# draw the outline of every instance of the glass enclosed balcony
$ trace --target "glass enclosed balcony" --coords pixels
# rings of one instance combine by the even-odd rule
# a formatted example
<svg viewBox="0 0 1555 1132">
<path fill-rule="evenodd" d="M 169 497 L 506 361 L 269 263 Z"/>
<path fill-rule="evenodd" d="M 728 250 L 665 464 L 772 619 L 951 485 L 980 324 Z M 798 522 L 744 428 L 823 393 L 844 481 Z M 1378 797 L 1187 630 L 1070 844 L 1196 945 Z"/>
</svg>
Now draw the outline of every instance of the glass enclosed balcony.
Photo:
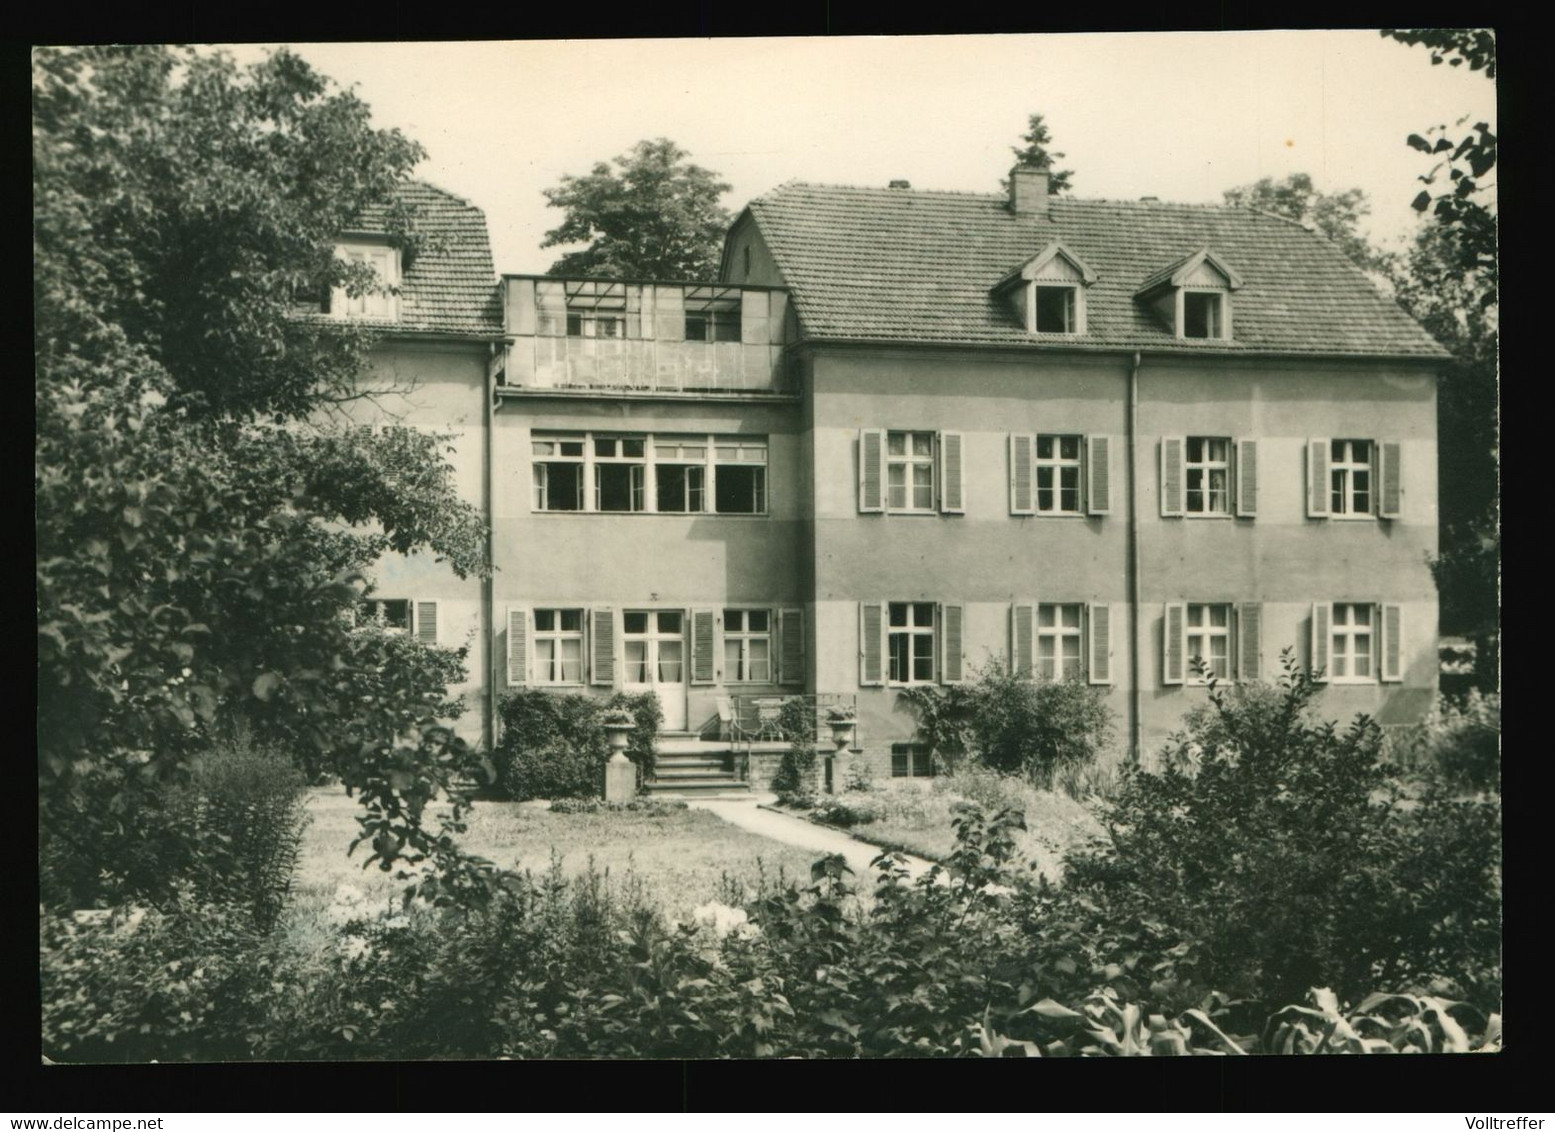
<svg viewBox="0 0 1555 1132">
<path fill-rule="evenodd" d="M 788 298 L 786 290 L 713 284 L 641 282 L 508 275 L 503 278 L 505 350 L 498 369 L 498 385 L 509 389 L 674 392 L 786 392 L 782 349 L 788 333 Z"/>
</svg>

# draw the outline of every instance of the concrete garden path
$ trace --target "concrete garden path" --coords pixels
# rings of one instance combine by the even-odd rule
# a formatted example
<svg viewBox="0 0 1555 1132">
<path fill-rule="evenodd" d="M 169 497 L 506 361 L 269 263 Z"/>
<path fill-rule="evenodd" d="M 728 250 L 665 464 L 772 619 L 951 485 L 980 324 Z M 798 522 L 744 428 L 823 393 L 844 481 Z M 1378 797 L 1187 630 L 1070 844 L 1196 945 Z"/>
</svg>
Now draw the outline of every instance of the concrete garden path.
<svg viewBox="0 0 1555 1132">
<path fill-rule="evenodd" d="M 844 832 L 763 807 L 775 801 L 775 796 L 756 794 L 748 799 L 686 799 L 690 807 L 708 810 L 723 820 L 750 832 L 820 854 L 841 853 L 853 871 L 855 883 L 873 889 L 875 874 L 870 864 L 882 851 L 879 847 L 856 839 Z M 910 877 L 915 880 L 930 869 L 933 863 L 923 858 L 904 854 Z"/>
</svg>

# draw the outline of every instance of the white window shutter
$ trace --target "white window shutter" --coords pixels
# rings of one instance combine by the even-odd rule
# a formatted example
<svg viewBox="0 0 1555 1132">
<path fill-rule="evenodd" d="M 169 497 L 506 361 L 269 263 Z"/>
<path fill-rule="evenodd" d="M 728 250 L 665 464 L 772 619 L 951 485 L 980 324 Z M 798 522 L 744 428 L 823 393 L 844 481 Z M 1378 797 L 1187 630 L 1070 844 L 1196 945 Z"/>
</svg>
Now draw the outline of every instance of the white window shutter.
<svg viewBox="0 0 1555 1132">
<path fill-rule="evenodd" d="M 1314 681 L 1326 683 L 1328 678 L 1331 613 L 1331 605 L 1327 603 L 1314 603 L 1311 618 L 1311 637 L 1309 655 L 1309 668 L 1318 674 L 1314 676 Z"/>
<path fill-rule="evenodd" d="M 1035 436 L 1030 434 L 1010 434 L 1009 440 L 1010 482 L 1010 513 L 1030 515 L 1035 513 L 1034 496 L 1034 452 Z"/>
<path fill-rule="evenodd" d="M 691 683 L 701 685 L 713 684 L 715 680 L 715 621 L 716 615 L 713 609 L 693 609 L 690 614 L 691 634 Z"/>
<path fill-rule="evenodd" d="M 1110 500 L 1111 496 L 1110 437 L 1103 435 L 1087 436 L 1087 490 L 1088 512 L 1093 515 L 1105 515 L 1111 512 Z"/>
<path fill-rule="evenodd" d="M 1029 676 L 1034 672 L 1035 657 L 1036 602 L 1018 602 L 1011 605 L 1011 643 L 1010 652 L 1012 673 L 1018 676 Z"/>
<path fill-rule="evenodd" d="M 1402 487 L 1401 476 L 1401 444 L 1396 441 L 1383 441 L 1376 444 L 1379 459 L 1378 478 L 1379 482 L 1378 503 L 1378 513 L 1381 518 L 1396 519 L 1400 516 Z"/>
<path fill-rule="evenodd" d="M 616 634 L 616 612 L 610 608 L 594 608 L 590 614 L 590 647 L 591 683 L 598 685 L 613 686 L 615 682 Z"/>
<path fill-rule="evenodd" d="M 1309 439 L 1307 446 L 1308 455 L 1307 462 L 1307 516 L 1314 518 L 1330 516 L 1330 483 L 1329 466 L 1330 440 L 1323 439 Z"/>
<path fill-rule="evenodd" d="M 859 645 L 860 667 L 859 682 L 861 686 L 878 686 L 885 683 L 884 662 L 885 607 L 881 602 L 859 604 Z"/>
<path fill-rule="evenodd" d="M 528 609 L 523 606 L 509 606 L 507 616 L 508 625 L 507 636 L 507 684 L 516 687 L 528 684 Z"/>
<path fill-rule="evenodd" d="M 414 629 L 416 638 L 424 645 L 436 646 L 438 642 L 438 603 L 434 601 L 416 601 L 415 606 L 415 619 Z"/>
<path fill-rule="evenodd" d="M 778 612 L 778 657 L 779 661 L 778 682 L 782 684 L 803 684 L 805 680 L 805 651 L 804 610 L 797 608 L 787 608 Z"/>
<path fill-rule="evenodd" d="M 939 439 L 940 447 L 940 509 L 942 513 L 964 513 L 964 435 L 958 432 L 942 432 Z"/>
<path fill-rule="evenodd" d="M 964 678 L 964 606 L 957 604 L 945 604 L 940 606 L 941 682 L 945 684 L 959 684 Z"/>
<path fill-rule="evenodd" d="M 1185 510 L 1184 494 L 1185 490 L 1185 439 L 1180 437 L 1167 437 L 1162 439 L 1160 450 L 1160 495 L 1161 515 L 1167 517 L 1184 515 Z"/>
<path fill-rule="evenodd" d="M 1256 439 L 1245 439 L 1236 441 L 1236 514 L 1241 517 L 1256 517 L 1258 502 L 1258 445 Z"/>
<path fill-rule="evenodd" d="M 1113 683 L 1111 668 L 1112 636 L 1111 606 L 1105 603 L 1090 603 L 1088 614 L 1089 650 L 1088 682 L 1097 685 L 1104 685 Z"/>
<path fill-rule="evenodd" d="M 1242 602 L 1237 607 L 1238 674 L 1242 681 L 1254 681 L 1262 679 L 1262 604 L 1257 602 Z"/>
<path fill-rule="evenodd" d="M 1184 683 L 1186 655 L 1185 626 L 1185 607 L 1183 603 L 1167 603 L 1164 608 L 1163 627 L 1163 652 L 1162 683 L 1169 685 L 1179 685 Z"/>
<path fill-rule="evenodd" d="M 1402 682 L 1403 674 L 1402 608 L 1400 604 L 1385 604 L 1380 607 L 1382 636 L 1380 648 L 1380 680 L 1384 682 Z"/>
<path fill-rule="evenodd" d="M 884 512 L 884 466 L 886 439 L 884 430 L 874 429 L 860 429 L 858 441 L 859 463 L 858 508 L 861 513 Z"/>
</svg>

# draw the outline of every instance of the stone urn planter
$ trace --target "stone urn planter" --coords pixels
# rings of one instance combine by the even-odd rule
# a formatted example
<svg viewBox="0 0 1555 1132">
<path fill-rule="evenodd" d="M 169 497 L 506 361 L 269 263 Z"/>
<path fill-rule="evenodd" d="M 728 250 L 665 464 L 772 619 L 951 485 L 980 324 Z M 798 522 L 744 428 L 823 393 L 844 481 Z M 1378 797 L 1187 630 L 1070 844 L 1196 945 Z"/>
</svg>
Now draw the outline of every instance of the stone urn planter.
<svg viewBox="0 0 1555 1132">
<path fill-rule="evenodd" d="M 849 709 L 829 709 L 827 716 L 827 724 L 831 731 L 832 741 L 839 755 L 852 744 L 856 730 L 857 721 L 854 712 Z"/>
<path fill-rule="evenodd" d="M 857 720 L 852 708 L 830 708 L 827 713 L 826 720 L 836 752 L 826 755 L 825 780 L 825 789 L 827 793 L 836 793 L 836 764 L 840 761 L 846 768 L 849 758 L 848 749 L 852 744 L 855 736 Z"/>
<path fill-rule="evenodd" d="M 637 792 L 636 769 L 626 752 L 632 733 L 637 725 L 629 712 L 617 709 L 607 713 L 603 721 L 611 753 L 606 764 L 603 798 L 607 802 L 629 802 L 633 800 Z"/>
</svg>

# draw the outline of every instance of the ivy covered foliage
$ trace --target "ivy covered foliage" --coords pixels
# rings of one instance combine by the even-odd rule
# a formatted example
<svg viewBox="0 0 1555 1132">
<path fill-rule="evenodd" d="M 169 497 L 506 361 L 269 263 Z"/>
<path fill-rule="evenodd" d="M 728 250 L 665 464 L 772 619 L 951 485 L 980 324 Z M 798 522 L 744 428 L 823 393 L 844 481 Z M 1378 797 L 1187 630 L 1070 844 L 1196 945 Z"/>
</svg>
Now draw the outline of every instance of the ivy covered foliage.
<svg viewBox="0 0 1555 1132">
<path fill-rule="evenodd" d="M 407 254 L 425 245 L 394 193 L 422 153 L 408 138 L 370 126 L 366 106 L 284 51 L 244 68 L 222 54 L 163 47 L 40 48 L 33 69 L 39 790 L 44 850 L 87 854 L 57 875 L 77 878 L 43 898 L 66 908 L 148 894 L 101 851 L 153 814 L 161 791 L 187 781 L 195 758 L 231 722 L 244 719 L 261 741 L 281 743 L 312 773 L 328 770 L 365 796 L 364 838 L 381 865 L 452 850 L 419 822 L 426 803 L 479 763 L 446 729 L 449 684 L 463 679 L 462 655 L 425 649 L 401 636 L 353 629 L 354 581 L 385 551 L 432 554 L 462 575 L 484 571 L 484 531 L 478 512 L 456 498 L 443 439 L 404 428 L 378 433 L 331 423 L 331 411 L 367 392 L 362 379 L 373 337 L 359 327 L 291 317 L 298 304 L 335 285 L 357 294 L 380 284 L 333 257 L 334 238 L 364 206 L 388 205 Z"/>
</svg>

